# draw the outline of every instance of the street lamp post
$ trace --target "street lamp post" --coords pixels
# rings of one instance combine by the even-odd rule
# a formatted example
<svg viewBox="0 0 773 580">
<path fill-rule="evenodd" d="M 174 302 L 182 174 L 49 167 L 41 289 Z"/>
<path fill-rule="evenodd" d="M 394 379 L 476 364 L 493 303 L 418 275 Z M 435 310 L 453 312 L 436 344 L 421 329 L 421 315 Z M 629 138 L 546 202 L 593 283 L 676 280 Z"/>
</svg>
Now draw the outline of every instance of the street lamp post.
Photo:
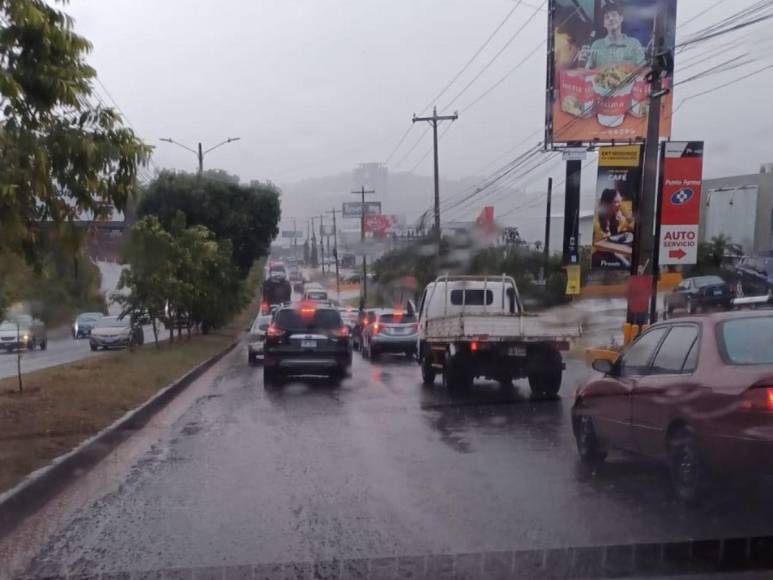
<svg viewBox="0 0 773 580">
<path fill-rule="evenodd" d="M 198 172 L 200 176 L 203 172 L 203 162 L 206 155 L 212 151 L 224 145 L 241 140 L 241 137 L 229 138 L 208 149 L 204 150 L 200 141 L 196 150 L 174 140 L 170 138 L 161 138 L 160 141 L 161 141 L 177 145 L 182 148 L 192 153 L 197 157 L 198 163 Z"/>
</svg>

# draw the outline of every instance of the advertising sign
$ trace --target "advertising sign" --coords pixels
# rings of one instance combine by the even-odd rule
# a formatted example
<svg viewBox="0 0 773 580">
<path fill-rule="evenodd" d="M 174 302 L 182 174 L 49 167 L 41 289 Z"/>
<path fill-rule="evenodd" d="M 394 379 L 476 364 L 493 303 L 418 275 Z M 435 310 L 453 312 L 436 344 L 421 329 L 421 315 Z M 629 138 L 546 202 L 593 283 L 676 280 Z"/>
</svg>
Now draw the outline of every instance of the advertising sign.
<svg viewBox="0 0 773 580">
<path fill-rule="evenodd" d="M 284 230 L 281 233 L 281 237 L 284 239 L 302 238 L 304 234 L 302 231 Z"/>
<path fill-rule="evenodd" d="M 383 235 L 389 232 L 392 228 L 394 224 L 393 216 L 384 215 L 382 214 L 373 214 L 365 216 L 364 227 L 365 233 L 372 233 L 376 235 Z"/>
<path fill-rule="evenodd" d="M 661 219 L 659 261 L 660 265 L 691 265 L 697 263 L 699 235 L 703 155 L 703 142 L 667 142 L 662 145 L 662 187 L 660 203 Z"/>
<path fill-rule="evenodd" d="M 344 202 L 342 208 L 342 214 L 344 218 L 361 218 L 362 210 L 362 202 Z M 381 214 L 381 202 L 365 202 L 365 215 L 376 214 Z"/>
<path fill-rule="evenodd" d="M 674 49 L 675 39 L 676 0 L 623 0 L 600 2 L 593 0 L 550 0 L 546 145 L 551 143 L 632 141 L 645 139 L 649 109 L 648 54 L 653 42 L 655 17 L 661 4 L 661 15 L 665 18 L 666 48 Z M 667 137 L 671 131 L 672 93 L 668 92 L 661 100 L 662 112 L 660 134 Z M 664 89 L 671 86 L 671 78 L 664 80 Z"/>
<path fill-rule="evenodd" d="M 596 202 L 593 232 L 592 267 L 597 270 L 630 270 L 635 230 L 634 211 L 641 184 L 641 169 L 642 147 L 638 145 L 616 147 L 602 147 L 599 151 L 599 161 Z"/>
</svg>

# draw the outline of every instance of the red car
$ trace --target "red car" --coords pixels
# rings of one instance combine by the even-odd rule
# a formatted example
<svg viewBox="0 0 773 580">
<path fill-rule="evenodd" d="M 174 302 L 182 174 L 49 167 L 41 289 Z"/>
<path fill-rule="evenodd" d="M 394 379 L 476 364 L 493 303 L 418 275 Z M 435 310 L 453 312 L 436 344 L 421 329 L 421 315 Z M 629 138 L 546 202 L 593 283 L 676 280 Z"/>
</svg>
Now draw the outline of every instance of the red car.
<svg viewBox="0 0 773 580">
<path fill-rule="evenodd" d="M 674 489 L 679 497 L 688 502 L 697 500 L 704 489 L 711 473 L 755 472 L 773 474 L 773 312 L 749 312 L 722 313 L 666 322 L 654 325 L 639 337 L 615 362 L 596 360 L 592 367 L 603 374 L 577 389 L 572 413 L 573 428 L 581 461 L 590 464 L 602 463 L 610 449 L 626 450 L 668 462 Z"/>
</svg>

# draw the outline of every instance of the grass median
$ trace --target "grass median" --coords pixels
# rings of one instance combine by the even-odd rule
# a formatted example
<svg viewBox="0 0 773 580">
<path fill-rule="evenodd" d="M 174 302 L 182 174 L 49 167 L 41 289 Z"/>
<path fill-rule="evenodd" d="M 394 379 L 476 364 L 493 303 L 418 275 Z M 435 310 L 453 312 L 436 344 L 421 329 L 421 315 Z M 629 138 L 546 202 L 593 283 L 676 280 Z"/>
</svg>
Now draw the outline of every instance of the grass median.
<svg viewBox="0 0 773 580">
<path fill-rule="evenodd" d="M 237 338 L 249 323 L 254 310 L 248 308 L 229 326 L 206 335 L 193 335 L 190 340 L 183 339 L 172 343 L 163 342 L 158 349 L 151 343 L 132 351 L 124 350 L 30 373 L 23 375 L 24 393 L 17 393 L 17 377 L 0 380 L 0 492 L 9 489 L 29 473 L 47 464 L 54 458 L 68 451 L 110 424 L 200 363 L 221 351 Z"/>
</svg>

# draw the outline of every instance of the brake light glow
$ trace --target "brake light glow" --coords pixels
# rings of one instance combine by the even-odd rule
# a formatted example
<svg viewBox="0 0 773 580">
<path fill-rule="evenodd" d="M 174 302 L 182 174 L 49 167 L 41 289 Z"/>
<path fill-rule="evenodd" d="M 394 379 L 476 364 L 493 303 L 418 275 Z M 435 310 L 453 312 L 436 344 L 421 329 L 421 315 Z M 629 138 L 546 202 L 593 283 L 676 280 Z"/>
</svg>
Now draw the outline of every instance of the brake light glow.
<svg viewBox="0 0 773 580">
<path fill-rule="evenodd" d="M 374 322 L 373 325 L 373 332 L 375 333 L 379 333 L 381 330 L 381 324 L 378 322 Z"/>
<path fill-rule="evenodd" d="M 273 324 L 271 324 L 266 331 L 266 336 L 274 338 L 280 337 L 285 335 L 286 331 L 278 327 Z"/>
<path fill-rule="evenodd" d="M 474 341 L 470 344 L 470 348 L 471 352 L 477 352 L 478 350 L 478 343 Z"/>
<path fill-rule="evenodd" d="M 315 313 L 316 309 L 312 307 L 303 307 L 305 308 L 301 308 L 301 313 L 305 315 L 310 315 Z"/>
<path fill-rule="evenodd" d="M 748 411 L 758 411 L 773 412 L 773 388 L 769 387 L 754 387 L 745 392 L 742 397 L 741 404 L 741 408 Z"/>
<path fill-rule="evenodd" d="M 260 310 L 261 314 L 268 314 L 270 311 L 270 305 L 266 302 L 262 302 L 260 306 Z"/>
<path fill-rule="evenodd" d="M 338 338 L 347 338 L 349 335 L 349 331 L 348 327 L 344 326 L 342 326 L 342 327 L 331 332 L 331 335 Z"/>
</svg>

